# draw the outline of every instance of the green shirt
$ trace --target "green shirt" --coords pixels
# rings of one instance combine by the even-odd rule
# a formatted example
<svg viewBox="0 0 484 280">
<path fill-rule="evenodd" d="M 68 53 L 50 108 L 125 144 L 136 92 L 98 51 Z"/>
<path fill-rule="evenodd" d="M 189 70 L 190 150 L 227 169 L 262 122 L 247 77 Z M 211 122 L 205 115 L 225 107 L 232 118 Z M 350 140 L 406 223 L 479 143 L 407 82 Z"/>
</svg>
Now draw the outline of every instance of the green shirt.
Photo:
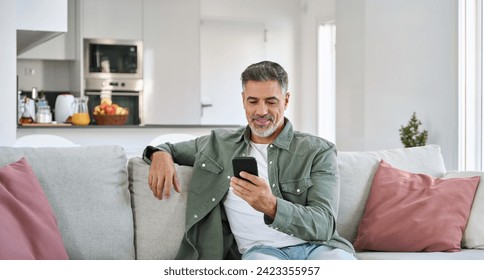
<svg viewBox="0 0 484 280">
<path fill-rule="evenodd" d="M 277 211 L 274 220 L 265 215 L 265 224 L 282 232 L 300 238 L 309 242 L 336 247 L 354 253 L 351 243 L 339 236 L 336 230 L 336 219 L 339 200 L 339 177 L 335 146 L 324 139 L 293 130 L 292 124 L 286 119 L 285 127 L 272 144 L 268 145 L 268 175 L 273 194 L 277 197 Z M 160 149 L 170 153 L 175 163 L 194 167 L 192 178 L 189 184 L 186 214 L 186 231 L 177 255 L 177 259 L 236 259 L 240 257 L 224 211 L 223 200 L 229 188 L 229 180 L 233 176 L 232 157 L 249 155 L 250 139 L 250 128 L 246 127 L 234 131 L 222 129 L 212 131 L 210 135 L 200 137 L 190 141 L 173 144 L 168 143 L 155 147 L 147 147 L 142 156 L 148 164 L 152 153 Z"/>
</svg>

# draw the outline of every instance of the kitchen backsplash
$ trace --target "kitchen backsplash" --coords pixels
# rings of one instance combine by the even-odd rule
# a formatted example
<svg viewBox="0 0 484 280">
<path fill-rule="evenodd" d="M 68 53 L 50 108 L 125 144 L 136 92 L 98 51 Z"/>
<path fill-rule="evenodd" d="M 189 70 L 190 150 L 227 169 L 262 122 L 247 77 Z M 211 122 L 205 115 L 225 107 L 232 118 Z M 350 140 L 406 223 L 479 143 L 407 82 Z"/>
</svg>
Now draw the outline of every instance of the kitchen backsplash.
<svg viewBox="0 0 484 280">
<path fill-rule="evenodd" d="M 17 62 L 18 90 L 27 91 L 31 91 L 34 86 L 40 91 L 70 91 L 71 87 L 69 69 L 69 61 L 43 60 L 30 60 L 18 59 Z"/>
</svg>

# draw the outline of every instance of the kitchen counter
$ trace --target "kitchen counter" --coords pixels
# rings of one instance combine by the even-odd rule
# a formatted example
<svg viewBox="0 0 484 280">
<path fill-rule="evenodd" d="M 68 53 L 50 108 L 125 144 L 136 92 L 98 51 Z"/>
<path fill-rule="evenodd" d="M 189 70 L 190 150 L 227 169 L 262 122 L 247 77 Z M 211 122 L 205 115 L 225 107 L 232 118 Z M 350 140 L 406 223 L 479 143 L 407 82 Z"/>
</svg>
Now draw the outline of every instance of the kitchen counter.
<svg viewBox="0 0 484 280">
<path fill-rule="evenodd" d="M 36 134 L 48 134 L 60 136 L 66 138 L 75 143 L 84 146 L 115 144 L 122 146 L 125 150 L 128 156 L 139 156 L 151 140 L 160 135 L 171 133 L 181 133 L 190 134 L 197 136 L 208 135 L 214 129 L 221 128 L 236 129 L 240 127 L 236 125 L 231 126 L 221 125 L 148 125 L 141 126 L 139 125 L 121 125 L 111 126 L 89 125 L 87 126 L 19 126 L 17 129 L 17 138 L 27 135 Z"/>
<path fill-rule="evenodd" d="M 185 129 L 214 129 L 219 128 L 236 129 L 242 127 L 239 125 L 91 125 L 83 126 L 68 124 L 46 124 L 35 123 L 31 124 L 17 125 L 18 129 L 45 128 L 77 128 L 81 129 L 86 128 L 173 128 L 180 129 L 178 128 Z"/>
</svg>

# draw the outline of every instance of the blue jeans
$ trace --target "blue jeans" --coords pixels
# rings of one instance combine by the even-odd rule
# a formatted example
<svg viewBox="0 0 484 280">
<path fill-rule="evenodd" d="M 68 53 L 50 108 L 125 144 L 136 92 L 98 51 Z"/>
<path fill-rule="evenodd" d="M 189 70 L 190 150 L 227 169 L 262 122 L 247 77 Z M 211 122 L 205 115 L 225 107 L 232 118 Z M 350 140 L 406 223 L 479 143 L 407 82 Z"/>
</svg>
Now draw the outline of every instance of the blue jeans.
<svg viewBox="0 0 484 280">
<path fill-rule="evenodd" d="M 323 245 L 307 243 L 297 245 L 279 248 L 261 245 L 255 246 L 246 251 L 242 256 L 242 260 L 356 260 L 353 254 L 341 249 Z"/>
</svg>

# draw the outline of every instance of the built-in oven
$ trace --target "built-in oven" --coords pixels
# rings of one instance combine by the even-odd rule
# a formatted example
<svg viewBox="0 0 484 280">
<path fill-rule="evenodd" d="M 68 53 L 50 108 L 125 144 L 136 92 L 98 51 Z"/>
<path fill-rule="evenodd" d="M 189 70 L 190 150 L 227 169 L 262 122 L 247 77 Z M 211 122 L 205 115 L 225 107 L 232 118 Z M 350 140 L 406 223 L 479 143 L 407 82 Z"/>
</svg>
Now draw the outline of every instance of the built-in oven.
<svg viewBox="0 0 484 280">
<path fill-rule="evenodd" d="M 142 116 L 140 108 L 142 107 L 140 102 L 141 100 L 142 91 L 110 91 L 90 90 L 86 90 L 84 95 L 88 97 L 88 106 L 90 114 L 91 124 L 96 125 L 95 119 L 93 115 L 93 110 L 97 105 L 101 104 L 101 98 L 105 96 L 110 96 L 113 103 L 118 105 L 129 110 L 128 118 L 125 125 L 140 125 L 142 122 Z"/>
<path fill-rule="evenodd" d="M 112 102 L 129 109 L 129 113 L 127 125 L 137 125 L 142 124 L 142 114 L 143 74 L 143 47 L 141 41 L 102 39 L 84 39 L 84 76 L 85 86 L 84 95 L 89 96 L 88 105 L 92 115 L 92 108 L 100 104 L 101 96 L 111 96 Z M 91 124 L 95 124 L 95 120 L 91 115 Z"/>
</svg>

